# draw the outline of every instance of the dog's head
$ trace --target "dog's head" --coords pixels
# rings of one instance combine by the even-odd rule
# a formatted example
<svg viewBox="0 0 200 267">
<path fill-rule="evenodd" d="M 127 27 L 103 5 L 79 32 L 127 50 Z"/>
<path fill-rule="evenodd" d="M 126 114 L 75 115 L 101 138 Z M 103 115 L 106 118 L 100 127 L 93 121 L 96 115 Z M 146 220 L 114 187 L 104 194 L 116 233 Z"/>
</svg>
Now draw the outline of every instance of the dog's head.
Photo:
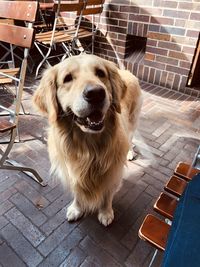
<svg viewBox="0 0 200 267">
<path fill-rule="evenodd" d="M 112 63 L 96 56 L 92 55 L 81 55 L 77 56 L 71 57 L 60 63 L 46 70 L 34 95 L 34 101 L 41 111 L 48 116 L 50 123 L 55 123 L 59 118 L 59 114 L 72 115 L 75 122 L 80 127 L 82 131 L 87 132 L 97 133 L 102 131 L 104 127 L 104 123 L 108 110 L 112 109 L 115 112 L 121 113 L 120 102 L 125 92 L 126 88 L 124 83 L 121 79 L 116 66 Z"/>
</svg>

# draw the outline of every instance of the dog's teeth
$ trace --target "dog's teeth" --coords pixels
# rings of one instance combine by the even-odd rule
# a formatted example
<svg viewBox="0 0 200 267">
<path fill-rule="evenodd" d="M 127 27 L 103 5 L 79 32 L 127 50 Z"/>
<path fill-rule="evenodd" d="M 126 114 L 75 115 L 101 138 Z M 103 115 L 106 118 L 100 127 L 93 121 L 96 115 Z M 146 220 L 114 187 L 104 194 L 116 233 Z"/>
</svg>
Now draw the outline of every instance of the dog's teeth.
<svg viewBox="0 0 200 267">
<path fill-rule="evenodd" d="M 103 120 L 102 120 L 98 122 L 94 122 L 89 120 L 91 119 L 87 118 L 87 122 L 92 126 L 97 126 L 103 123 Z"/>
</svg>

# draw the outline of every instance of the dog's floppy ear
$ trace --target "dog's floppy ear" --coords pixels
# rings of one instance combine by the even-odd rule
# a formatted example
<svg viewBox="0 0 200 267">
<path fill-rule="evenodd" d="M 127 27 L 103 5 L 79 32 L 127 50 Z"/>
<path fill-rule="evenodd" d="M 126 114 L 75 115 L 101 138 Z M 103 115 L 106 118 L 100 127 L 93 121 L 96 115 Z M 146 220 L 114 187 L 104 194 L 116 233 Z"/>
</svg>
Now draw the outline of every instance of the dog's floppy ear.
<svg viewBox="0 0 200 267">
<path fill-rule="evenodd" d="M 57 120 L 58 112 L 58 105 L 56 93 L 57 89 L 56 82 L 56 70 L 53 66 L 45 71 L 39 85 L 34 94 L 33 99 L 33 100 L 35 104 L 44 115 L 47 115 L 49 122 L 53 123 Z"/>
<path fill-rule="evenodd" d="M 124 82 L 118 72 L 118 69 L 114 63 L 107 61 L 106 60 L 106 65 L 109 75 L 109 79 L 111 84 L 112 92 L 112 105 L 117 112 L 120 113 L 121 113 L 121 108 L 120 104 L 121 100 L 124 96 L 126 91 L 126 86 Z"/>
</svg>

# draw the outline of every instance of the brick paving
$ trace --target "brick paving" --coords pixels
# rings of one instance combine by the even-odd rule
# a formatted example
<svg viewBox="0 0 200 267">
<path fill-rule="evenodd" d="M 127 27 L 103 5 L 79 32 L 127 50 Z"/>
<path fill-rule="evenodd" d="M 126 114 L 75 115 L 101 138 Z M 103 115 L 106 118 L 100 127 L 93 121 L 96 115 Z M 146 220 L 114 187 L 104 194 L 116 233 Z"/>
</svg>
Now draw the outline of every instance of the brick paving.
<svg viewBox="0 0 200 267">
<path fill-rule="evenodd" d="M 22 141 L 14 145 L 11 156 L 22 163 L 35 168 L 49 185 L 42 187 L 24 174 L 19 172 L 0 170 L 0 266 L 11 267 L 35 266 L 86 267 L 116 267 L 120 266 L 133 267 L 143 267 L 148 266 L 154 250 L 150 245 L 138 238 L 138 230 L 144 217 L 148 213 L 153 213 L 152 208 L 154 202 L 179 161 L 191 162 L 200 141 L 200 99 L 168 90 L 164 88 L 143 82 L 141 82 L 144 98 L 144 102 L 139 125 L 134 141 L 138 155 L 136 160 L 128 163 L 125 171 L 123 186 L 114 199 L 115 220 L 112 225 L 106 228 L 99 224 L 95 215 L 88 216 L 74 223 L 68 223 L 65 218 L 66 207 L 72 199 L 68 191 L 64 191 L 57 180 L 49 176 L 49 170 L 50 166 L 47 151 L 45 134 L 46 120 L 40 117 L 34 110 L 31 103 L 31 95 L 37 85 L 30 77 L 26 85 L 23 103 L 30 115 L 20 115 L 20 136 Z M 154 266 L 160 266 L 162 258 L 161 252 L 156 259 Z"/>
</svg>

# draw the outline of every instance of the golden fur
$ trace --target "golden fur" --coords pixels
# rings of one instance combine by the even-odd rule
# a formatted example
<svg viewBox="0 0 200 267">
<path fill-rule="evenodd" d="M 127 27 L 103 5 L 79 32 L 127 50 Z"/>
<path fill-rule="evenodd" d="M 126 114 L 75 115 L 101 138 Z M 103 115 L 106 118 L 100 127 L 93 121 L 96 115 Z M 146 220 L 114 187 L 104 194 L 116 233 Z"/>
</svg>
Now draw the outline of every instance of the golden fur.
<svg viewBox="0 0 200 267">
<path fill-rule="evenodd" d="M 85 213 L 92 211 L 98 211 L 98 218 L 100 222 L 106 226 L 110 224 L 114 218 L 112 207 L 112 200 L 121 183 L 122 171 L 131 142 L 133 133 L 135 129 L 141 105 L 141 93 L 137 78 L 129 72 L 124 70 L 120 70 L 112 63 L 96 56 L 92 55 L 80 55 L 71 57 L 60 63 L 46 70 L 34 95 L 34 102 L 42 113 L 47 116 L 49 121 L 48 140 L 48 149 L 53 172 L 61 179 L 64 185 L 69 185 L 74 197 L 72 204 L 68 207 L 67 214 L 67 218 L 69 221 L 78 219 Z M 90 115 L 90 106 L 85 99 L 84 94 L 85 90 L 92 87 L 94 90 L 99 89 L 105 91 L 105 98 L 102 103 L 100 111 L 92 111 L 94 115 Z M 92 110 L 95 109 L 93 104 Z"/>
</svg>

